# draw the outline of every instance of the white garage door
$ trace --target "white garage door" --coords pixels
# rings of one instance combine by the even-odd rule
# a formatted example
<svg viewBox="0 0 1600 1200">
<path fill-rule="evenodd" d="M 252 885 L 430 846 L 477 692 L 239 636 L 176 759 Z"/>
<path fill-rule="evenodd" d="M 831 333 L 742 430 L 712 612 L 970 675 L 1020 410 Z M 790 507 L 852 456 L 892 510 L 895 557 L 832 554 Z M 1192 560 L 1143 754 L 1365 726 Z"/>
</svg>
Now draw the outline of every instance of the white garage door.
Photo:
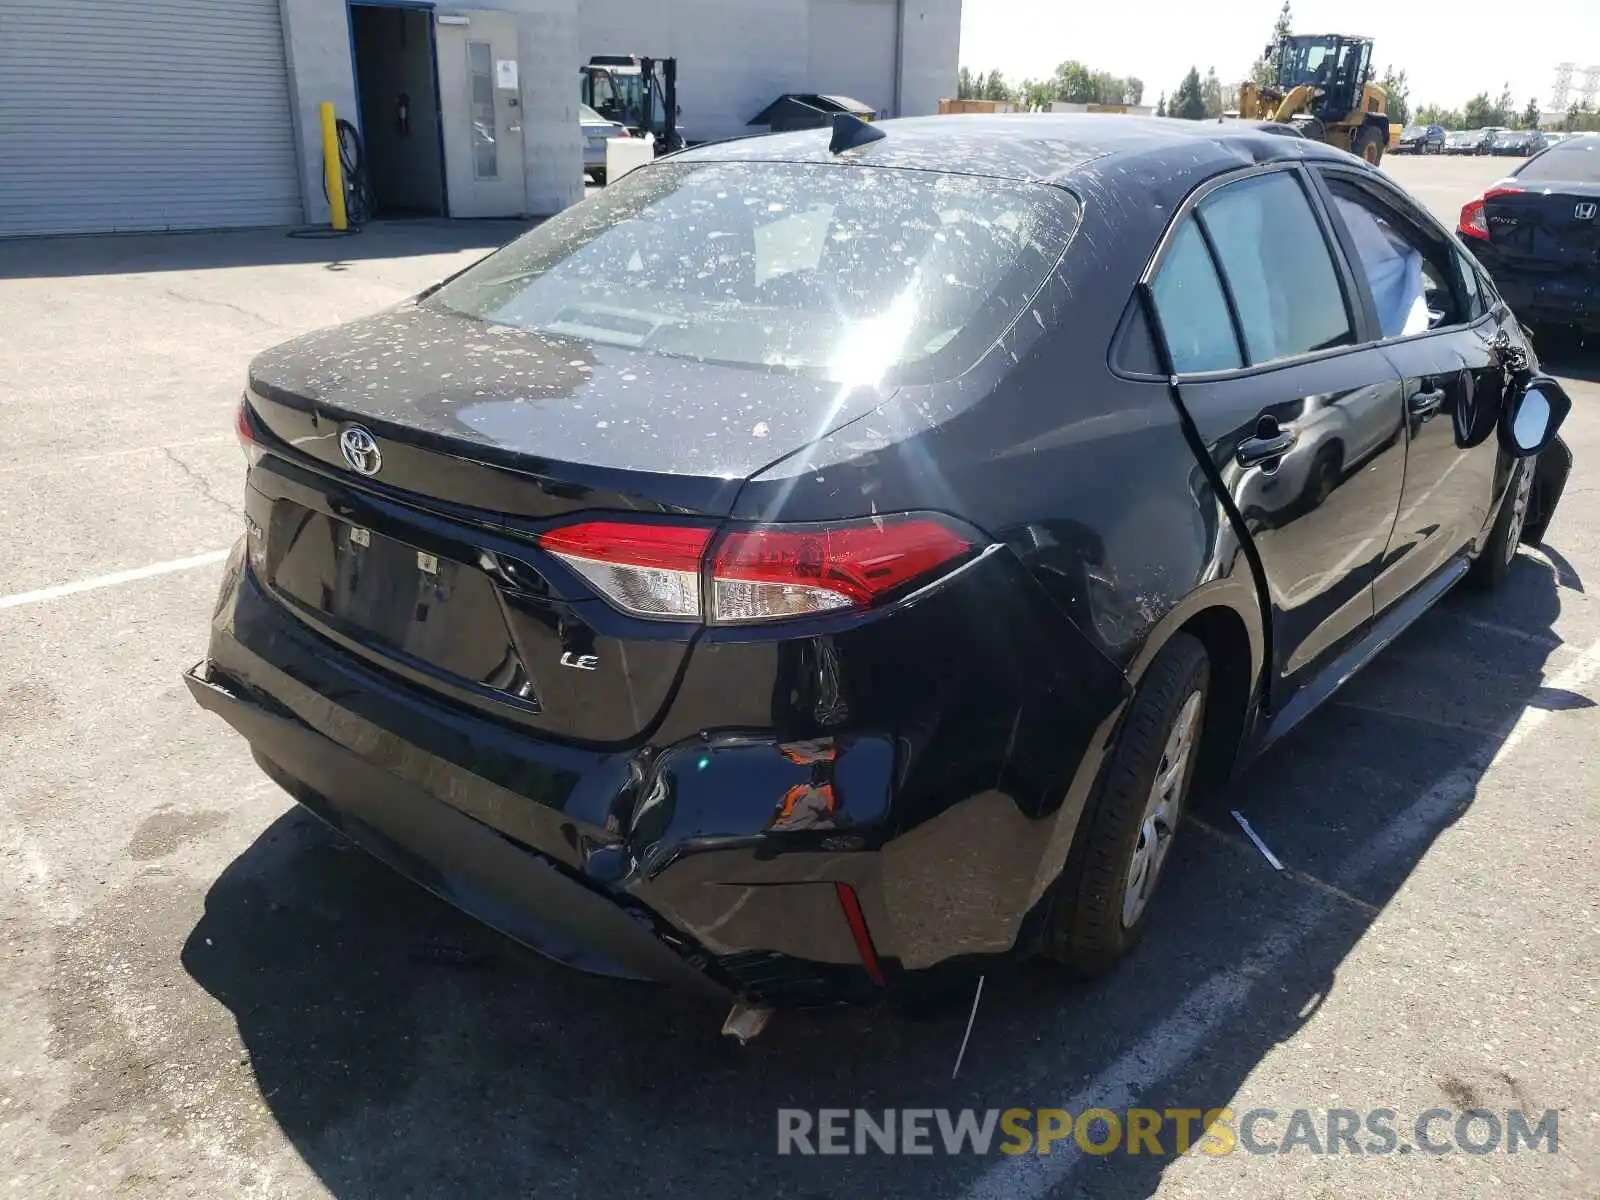
<svg viewBox="0 0 1600 1200">
<path fill-rule="evenodd" d="M 0 0 L 0 235 L 210 228 L 293 223 L 302 219 L 297 168 L 278 0 Z"/>
<path fill-rule="evenodd" d="M 872 106 L 881 114 L 893 114 L 896 65 L 896 28 L 897 6 L 895 0 L 812 0 L 808 72 L 803 90 L 816 93 L 844 95 Z"/>
</svg>

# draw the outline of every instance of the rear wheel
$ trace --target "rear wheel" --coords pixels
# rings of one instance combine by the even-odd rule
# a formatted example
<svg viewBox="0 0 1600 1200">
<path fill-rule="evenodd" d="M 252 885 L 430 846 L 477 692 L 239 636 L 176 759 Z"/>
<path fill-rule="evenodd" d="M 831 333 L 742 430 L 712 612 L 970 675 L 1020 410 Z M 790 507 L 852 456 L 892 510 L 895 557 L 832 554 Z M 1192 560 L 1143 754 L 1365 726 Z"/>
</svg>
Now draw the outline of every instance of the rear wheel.
<svg viewBox="0 0 1600 1200">
<path fill-rule="evenodd" d="M 1382 132 L 1374 126 L 1363 126 L 1357 133 L 1351 151 L 1373 166 L 1379 165 L 1385 148 L 1386 140 Z"/>
<path fill-rule="evenodd" d="M 1098 974 L 1108 969 L 1134 945 L 1148 922 L 1150 899 L 1158 885 L 1183 813 L 1201 737 L 1209 685 L 1209 662 L 1203 645 L 1193 636 L 1178 634 L 1161 651 L 1142 679 L 1109 762 L 1099 800 L 1093 811 L 1072 886 L 1063 890 L 1046 941 L 1045 954 L 1086 974 Z"/>
<path fill-rule="evenodd" d="M 1535 473 L 1535 458 L 1520 459 L 1514 469 L 1514 476 L 1489 537 L 1468 573 L 1468 579 L 1483 590 L 1496 587 L 1508 577 L 1521 536 L 1528 509 Z"/>
</svg>

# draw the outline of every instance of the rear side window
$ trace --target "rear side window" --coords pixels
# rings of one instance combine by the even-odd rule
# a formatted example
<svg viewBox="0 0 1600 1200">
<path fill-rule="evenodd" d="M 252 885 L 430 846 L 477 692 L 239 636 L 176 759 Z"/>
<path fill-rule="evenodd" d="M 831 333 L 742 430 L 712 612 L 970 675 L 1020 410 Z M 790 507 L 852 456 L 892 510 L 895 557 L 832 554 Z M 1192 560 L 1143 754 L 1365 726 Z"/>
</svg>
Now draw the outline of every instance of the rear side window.
<svg viewBox="0 0 1600 1200">
<path fill-rule="evenodd" d="M 1475 297 L 1458 296 L 1457 254 L 1444 237 L 1429 235 L 1355 182 L 1328 174 L 1326 180 L 1336 211 L 1347 230 L 1371 292 L 1382 335 L 1385 339 L 1410 336 L 1440 327 L 1464 324 L 1478 314 L 1469 304 Z"/>
<path fill-rule="evenodd" d="M 892 372 L 901 378 L 953 377 L 975 361 L 1021 315 L 1062 254 L 1080 222 L 1079 204 L 1067 191 L 1044 185 L 903 169 L 765 162 L 673 162 L 641 169 L 537 228 L 449 282 L 427 301 L 487 321 L 675 356 L 809 373 L 848 383 L 876 383 Z"/>
<path fill-rule="evenodd" d="M 1198 208 L 1233 296 L 1249 362 L 1256 365 L 1352 343 L 1354 339 L 1343 291 L 1319 223 L 1298 180 L 1287 172 L 1275 172 L 1229 184 L 1206 198 Z"/>
<path fill-rule="evenodd" d="M 1560 142 L 1530 160 L 1514 173 L 1516 178 L 1527 181 L 1544 180 L 1565 182 L 1600 183 L 1600 135 Z"/>
<path fill-rule="evenodd" d="M 1225 294 L 1206 244 L 1193 217 L 1186 218 L 1176 232 L 1152 286 L 1155 305 L 1176 372 L 1183 373 L 1236 369 L 1243 365 Z"/>
</svg>

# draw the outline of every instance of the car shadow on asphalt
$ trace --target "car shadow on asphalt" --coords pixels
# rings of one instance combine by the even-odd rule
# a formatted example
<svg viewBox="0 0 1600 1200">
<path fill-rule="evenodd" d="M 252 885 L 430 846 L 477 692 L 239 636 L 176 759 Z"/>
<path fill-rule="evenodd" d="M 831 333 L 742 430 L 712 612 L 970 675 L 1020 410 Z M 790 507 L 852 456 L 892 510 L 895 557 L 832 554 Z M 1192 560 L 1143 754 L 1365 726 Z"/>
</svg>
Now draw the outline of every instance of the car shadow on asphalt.
<svg viewBox="0 0 1600 1200">
<path fill-rule="evenodd" d="M 58 237 L 0 240 L 0 279 L 72 277 L 111 274 L 135 274 L 288 264 L 322 264 L 333 271 L 357 261 L 455 253 L 480 247 L 485 253 L 508 242 L 536 224 L 534 220 L 454 220 L 423 218 L 373 221 L 354 233 L 341 236 L 293 236 L 283 228 L 194 232 Z"/>
<path fill-rule="evenodd" d="M 405 882 L 298 810 L 282 816 L 216 880 L 181 956 L 189 975 L 234 1014 L 264 1104 L 289 1140 L 334 1196 L 548 1193 L 576 1196 L 1036 1195 L 1051 1189 L 1099 1197 L 1148 1196 L 1173 1154 L 1088 1158 L 1059 1143 L 1051 1156 L 811 1157 L 776 1153 L 779 1108 L 1213 1108 L 1227 1104 L 1268 1051 L 1295 1034 L 1336 987 L 1336 970 L 1441 832 L 1466 811 L 1497 744 L 1526 706 L 1566 704 L 1543 683 L 1560 601 L 1553 570 L 1527 554 L 1495 595 L 1453 594 L 1236 784 L 1196 804 L 1195 823 L 1178 844 L 1148 937 L 1116 972 L 1089 984 L 1037 966 L 988 978 L 959 1079 L 950 1078 L 968 1016 L 965 1000 L 917 1018 L 869 1009 L 778 1015 L 762 1038 L 743 1048 L 718 1036 L 722 1012 L 664 990 L 582 976 L 525 952 Z M 1273 871 L 1227 817 L 1238 808 L 1292 872 Z"/>
</svg>

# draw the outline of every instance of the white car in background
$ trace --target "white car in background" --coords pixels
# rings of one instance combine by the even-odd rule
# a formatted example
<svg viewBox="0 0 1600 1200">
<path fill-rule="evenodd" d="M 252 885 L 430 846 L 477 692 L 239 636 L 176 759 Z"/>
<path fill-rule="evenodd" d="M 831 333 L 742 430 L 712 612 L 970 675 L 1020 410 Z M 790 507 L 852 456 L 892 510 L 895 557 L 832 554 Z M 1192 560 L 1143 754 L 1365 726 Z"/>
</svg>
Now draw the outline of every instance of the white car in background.
<svg viewBox="0 0 1600 1200">
<path fill-rule="evenodd" d="M 602 187 L 606 181 L 606 143 L 613 138 L 631 136 L 623 123 L 608 120 L 588 105 L 580 103 L 580 125 L 584 140 L 584 172 Z"/>
</svg>

